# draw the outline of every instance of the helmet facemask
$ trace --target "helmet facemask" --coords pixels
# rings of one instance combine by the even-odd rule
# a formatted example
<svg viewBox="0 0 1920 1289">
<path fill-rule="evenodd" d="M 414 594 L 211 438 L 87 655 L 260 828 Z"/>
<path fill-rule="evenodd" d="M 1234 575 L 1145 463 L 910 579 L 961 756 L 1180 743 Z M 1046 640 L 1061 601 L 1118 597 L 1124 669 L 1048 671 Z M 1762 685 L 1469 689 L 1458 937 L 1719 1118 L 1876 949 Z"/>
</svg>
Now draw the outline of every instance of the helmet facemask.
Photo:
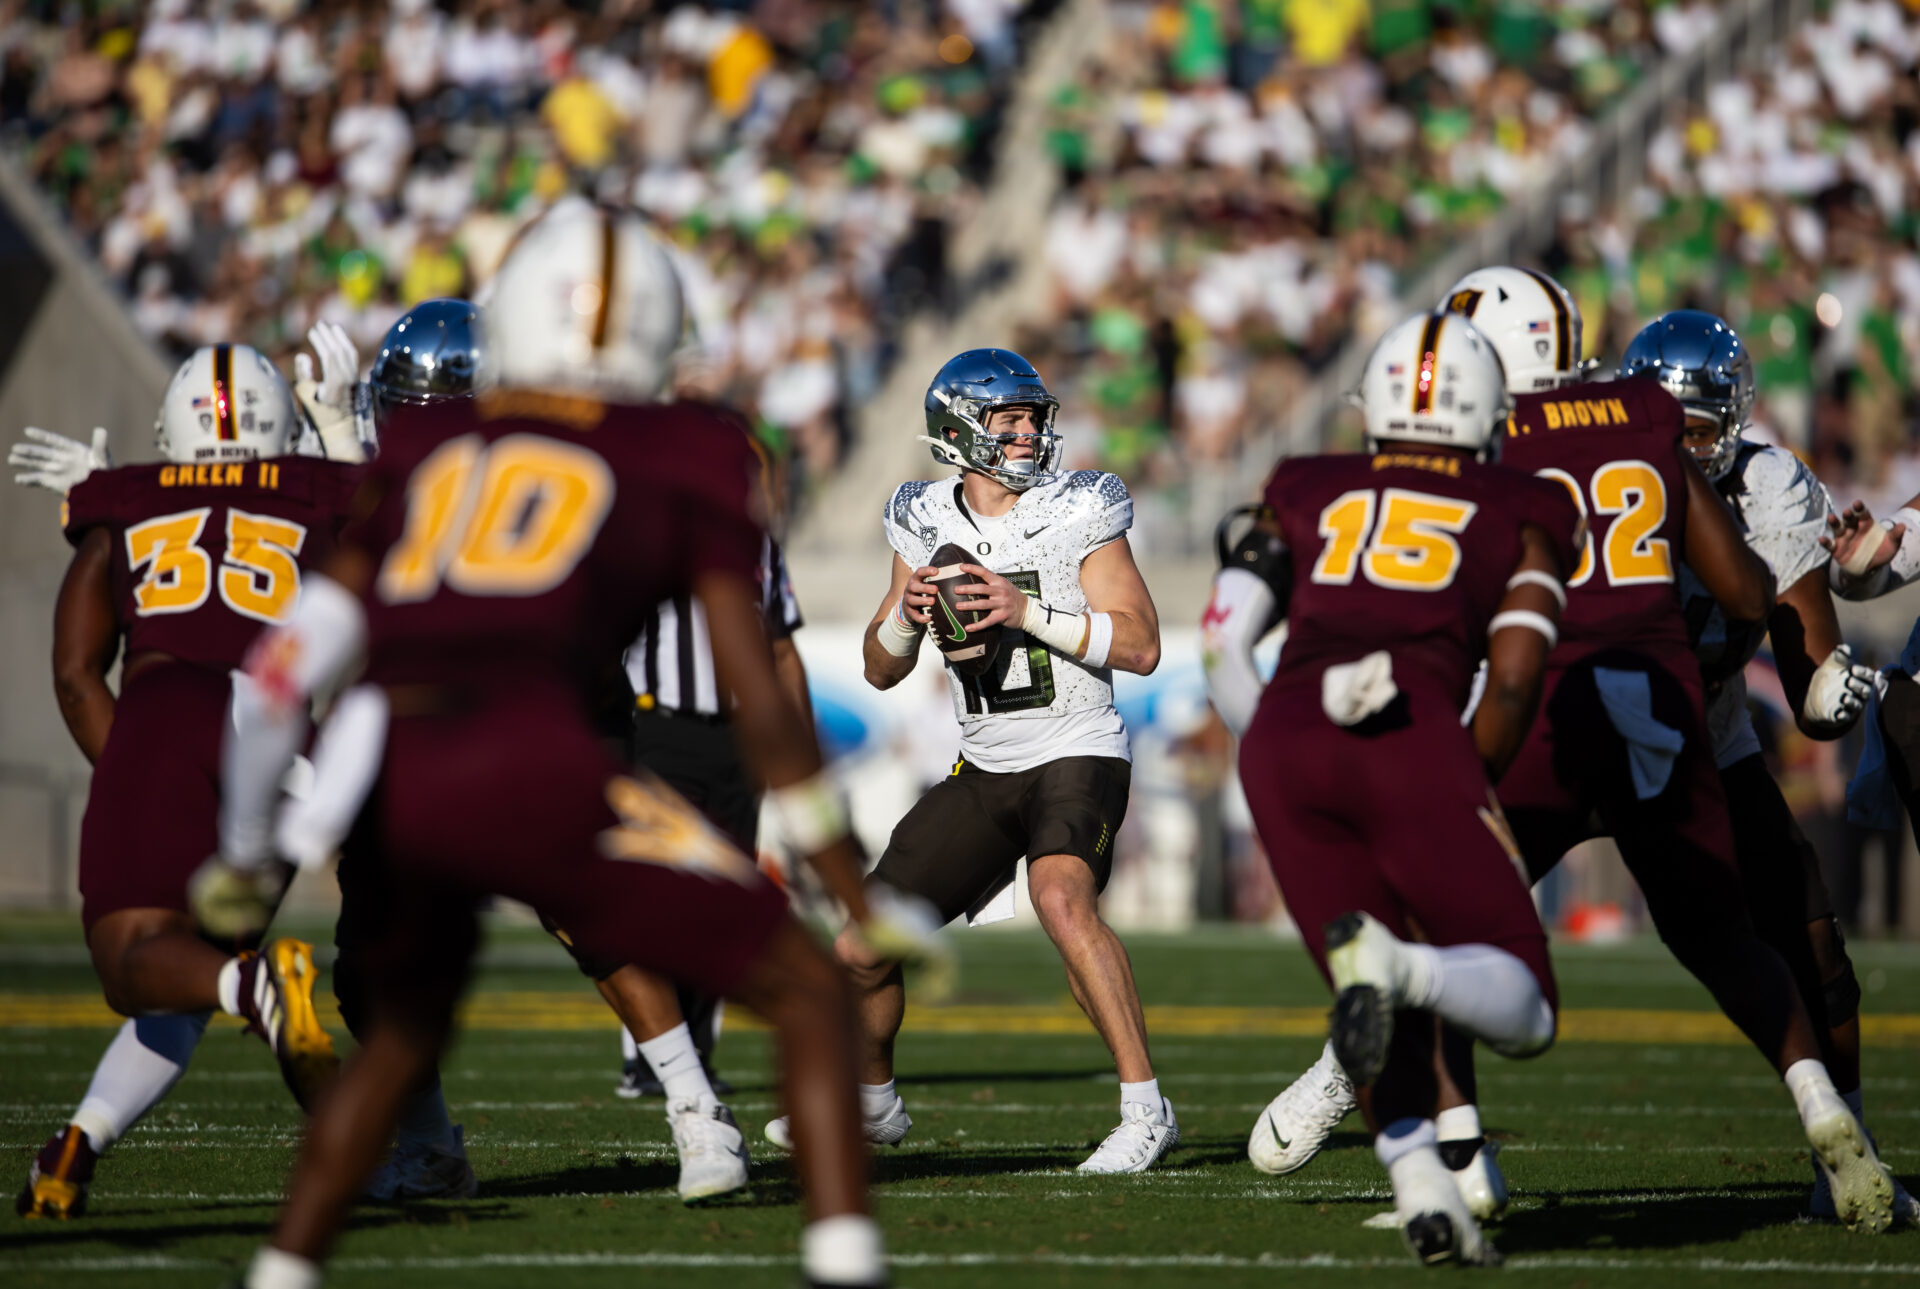
<svg viewBox="0 0 1920 1289">
<path fill-rule="evenodd" d="M 927 434 L 919 437 L 933 447 L 936 457 L 960 469 L 981 472 L 1014 492 L 1024 492 L 1055 470 L 1061 436 L 1053 431 L 1059 402 L 1050 395 L 1036 400 L 1031 395 L 993 399 L 950 397 L 936 388 L 930 395 L 942 401 L 956 424 L 947 426 L 938 438 Z M 1035 413 L 1032 431 L 992 433 L 985 426 L 995 409 L 1017 406 L 1033 407 Z M 1006 449 L 1022 442 L 1032 448 L 1030 456 L 1009 458 Z"/>
<path fill-rule="evenodd" d="M 1682 405 L 1689 419 L 1688 432 L 1693 433 L 1692 419 L 1696 417 L 1710 419 L 1719 429 L 1710 447 L 1703 450 L 1688 444 L 1688 450 L 1710 482 L 1719 482 L 1732 470 L 1743 438 L 1744 421 L 1736 417 L 1735 409 L 1728 404 L 1683 398 Z"/>
</svg>

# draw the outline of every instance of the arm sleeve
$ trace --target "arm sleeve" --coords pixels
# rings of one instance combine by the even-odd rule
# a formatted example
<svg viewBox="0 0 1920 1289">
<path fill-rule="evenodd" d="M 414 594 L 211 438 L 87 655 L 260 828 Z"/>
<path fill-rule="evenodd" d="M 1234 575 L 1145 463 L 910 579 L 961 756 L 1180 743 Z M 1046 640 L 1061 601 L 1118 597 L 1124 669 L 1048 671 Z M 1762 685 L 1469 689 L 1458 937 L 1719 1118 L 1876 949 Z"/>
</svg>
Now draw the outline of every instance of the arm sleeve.
<svg viewBox="0 0 1920 1289">
<path fill-rule="evenodd" d="M 1281 611 L 1275 594 L 1262 578 L 1244 569 L 1227 568 L 1215 574 L 1211 599 L 1201 621 L 1202 660 L 1211 702 L 1223 721 L 1236 736 L 1243 735 L 1256 713 L 1264 686 L 1253 657 L 1256 644 L 1277 622 Z"/>
<path fill-rule="evenodd" d="M 1132 525 L 1134 508 L 1132 499 L 1123 481 L 1118 476 L 1102 473 L 1094 487 L 1094 503 L 1081 529 L 1079 558 L 1083 560 L 1098 549 L 1126 535 Z"/>
</svg>

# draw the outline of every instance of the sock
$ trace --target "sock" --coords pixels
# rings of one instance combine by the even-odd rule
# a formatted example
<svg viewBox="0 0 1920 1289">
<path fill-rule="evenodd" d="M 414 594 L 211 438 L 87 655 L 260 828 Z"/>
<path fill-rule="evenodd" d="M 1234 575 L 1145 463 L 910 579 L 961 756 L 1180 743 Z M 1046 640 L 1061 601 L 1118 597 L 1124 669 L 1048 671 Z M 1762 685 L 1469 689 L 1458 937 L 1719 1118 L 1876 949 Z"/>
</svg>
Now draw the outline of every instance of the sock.
<svg viewBox="0 0 1920 1289">
<path fill-rule="evenodd" d="M 1476 1105 L 1464 1105 L 1440 1111 L 1435 1120 L 1438 1140 L 1442 1142 L 1475 1140 L 1484 1136 Z"/>
<path fill-rule="evenodd" d="M 662 1083 L 667 1101 L 694 1100 L 714 1095 L 686 1024 L 683 1022 L 667 1032 L 638 1044 L 638 1050 Z"/>
<path fill-rule="evenodd" d="M 455 1150 L 456 1142 L 441 1083 L 436 1075 L 433 1084 L 416 1096 L 403 1110 L 398 1126 L 397 1137 L 399 1146 L 450 1153 Z"/>
<path fill-rule="evenodd" d="M 171 1090 L 184 1073 L 211 1014 L 201 1013 L 144 1017 L 126 1021 L 98 1063 L 86 1095 L 69 1121 L 82 1128 L 96 1154 L 103 1154 Z"/>
<path fill-rule="evenodd" d="M 841 1215 L 812 1222 L 802 1230 L 801 1245 L 803 1274 L 812 1282 L 822 1284 L 875 1285 L 883 1281 L 886 1273 L 881 1229 L 872 1218 L 864 1215 Z"/>
<path fill-rule="evenodd" d="M 1842 1099 L 1851 1111 L 1856 1119 L 1864 1128 L 1863 1088 L 1857 1088 L 1849 1092 L 1842 1094 Z"/>
<path fill-rule="evenodd" d="M 1784 1072 L 1783 1080 L 1794 1099 L 1804 1128 L 1814 1117 L 1830 1111 L 1832 1103 L 1842 1104 L 1823 1063 L 1810 1058 L 1797 1061 Z"/>
<path fill-rule="evenodd" d="M 631 1064 L 639 1058 L 639 1045 L 631 1033 L 623 1027 L 620 1033 L 623 1064 Z"/>
<path fill-rule="evenodd" d="M 1122 1108 L 1131 1103 L 1136 1103 L 1146 1106 L 1152 1113 L 1155 1122 L 1161 1121 L 1163 1115 L 1162 1098 L 1156 1079 L 1135 1083 L 1121 1082 L 1120 1087 Z"/>
<path fill-rule="evenodd" d="M 879 1085 L 859 1084 L 859 1090 L 861 1107 L 864 1119 L 874 1121 L 884 1119 L 892 1113 L 897 1096 L 894 1080 L 889 1079 L 886 1083 Z"/>
<path fill-rule="evenodd" d="M 1409 1117 L 1398 1120 L 1386 1126 L 1375 1138 L 1376 1157 L 1390 1172 L 1398 1161 L 1410 1153 L 1423 1149 L 1432 1151 L 1437 1141 L 1437 1132 L 1433 1121 Z"/>
<path fill-rule="evenodd" d="M 248 1270 L 244 1283 L 245 1289 L 317 1289 L 321 1282 L 320 1269 L 316 1264 L 304 1258 L 265 1245 L 256 1254 Z"/>
<path fill-rule="evenodd" d="M 1405 1007 L 1429 1010 L 1468 1032 L 1504 1056 L 1521 1057 L 1538 1054 L 1551 1044 L 1555 1030 L 1555 1016 L 1531 970 L 1515 955 L 1490 945 L 1470 944 L 1441 947 L 1408 942 L 1401 947 L 1409 968 Z"/>
<path fill-rule="evenodd" d="M 221 1010 L 226 1014 L 238 1017 L 242 1016 L 240 991 L 241 987 L 240 975 L 241 961 L 236 957 L 228 960 L 220 970 L 217 980 L 218 997 Z"/>
</svg>

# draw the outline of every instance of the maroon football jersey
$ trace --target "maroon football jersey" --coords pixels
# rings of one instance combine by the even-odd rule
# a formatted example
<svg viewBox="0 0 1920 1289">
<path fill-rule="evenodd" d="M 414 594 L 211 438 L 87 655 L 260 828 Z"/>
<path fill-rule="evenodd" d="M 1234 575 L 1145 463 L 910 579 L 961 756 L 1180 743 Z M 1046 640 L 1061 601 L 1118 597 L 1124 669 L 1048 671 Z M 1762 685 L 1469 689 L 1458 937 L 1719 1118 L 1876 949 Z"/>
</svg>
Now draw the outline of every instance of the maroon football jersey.
<svg viewBox="0 0 1920 1289">
<path fill-rule="evenodd" d="M 1265 499 L 1278 518 L 1293 564 L 1288 636 L 1272 688 L 1317 682 L 1325 667 L 1388 649 L 1398 687 L 1433 686 L 1456 710 L 1463 707 L 1486 645 L 1486 629 L 1522 556 L 1522 526 L 1536 524 L 1556 543 L 1567 568 L 1577 556 L 1578 513 L 1562 489 L 1517 472 L 1452 455 L 1386 451 L 1373 455 L 1336 455 L 1283 460 L 1266 486 Z"/>
<path fill-rule="evenodd" d="M 346 539 L 373 554 L 377 571 L 366 596 L 369 631 L 369 679 L 379 683 L 489 686 L 552 678 L 579 689 L 592 683 L 637 635 L 649 610 L 709 570 L 736 573 L 751 586 L 762 550 L 764 503 L 762 458 L 749 436 L 713 408 L 692 403 L 628 406 L 529 391 L 496 391 L 481 398 L 402 411 L 388 429 L 369 481 L 374 504 Z"/>
<path fill-rule="evenodd" d="M 109 528 L 113 545 L 112 584 L 127 657 L 153 651 L 203 666 L 236 667 L 263 624 L 283 619 L 297 597 L 301 569 L 322 561 L 332 550 L 362 468 L 299 456 L 257 461 L 189 464 L 144 464 L 94 472 L 70 491 L 65 509 L 65 534 L 76 547 L 91 528 Z"/>
<path fill-rule="evenodd" d="M 1568 601 L 1552 663 L 1560 667 L 1601 647 L 1620 646 L 1662 652 L 1687 650 L 1687 632 L 1675 579 L 1683 555 L 1688 493 L 1676 446 L 1685 428 L 1681 405 L 1649 376 L 1604 383 L 1590 383 L 1519 397 L 1500 451 L 1502 464 L 1553 480 L 1568 491 L 1588 518 L 1588 539 L 1567 579 Z"/>
</svg>

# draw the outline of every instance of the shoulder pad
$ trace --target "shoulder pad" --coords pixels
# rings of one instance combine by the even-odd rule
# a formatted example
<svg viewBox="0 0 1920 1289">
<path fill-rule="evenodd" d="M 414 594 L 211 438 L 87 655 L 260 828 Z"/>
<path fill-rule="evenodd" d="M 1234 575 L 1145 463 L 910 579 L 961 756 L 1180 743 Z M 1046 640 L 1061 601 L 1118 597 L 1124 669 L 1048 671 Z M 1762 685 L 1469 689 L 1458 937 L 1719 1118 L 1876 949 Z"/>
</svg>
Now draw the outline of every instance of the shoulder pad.
<svg viewBox="0 0 1920 1289">
<path fill-rule="evenodd" d="M 929 512 L 930 493 L 941 481 L 911 480 L 901 484 L 890 497 L 883 511 L 883 530 L 890 546 L 912 565 L 923 559 L 938 545 L 936 522 Z"/>
<path fill-rule="evenodd" d="M 1772 567 L 1778 588 L 1784 590 L 1827 561 L 1827 552 L 1818 544 L 1832 503 L 1825 488 L 1806 464 L 1786 449 L 1757 444 L 1753 452 L 1742 451 L 1736 465 L 1740 489 L 1732 499 L 1746 530 L 1748 545 Z"/>
<path fill-rule="evenodd" d="M 1124 535 L 1132 526 L 1133 502 L 1124 482 L 1114 474 L 1094 470 L 1072 471 L 1060 483 L 1061 497 L 1072 519 L 1079 524 L 1080 558 Z"/>
</svg>

